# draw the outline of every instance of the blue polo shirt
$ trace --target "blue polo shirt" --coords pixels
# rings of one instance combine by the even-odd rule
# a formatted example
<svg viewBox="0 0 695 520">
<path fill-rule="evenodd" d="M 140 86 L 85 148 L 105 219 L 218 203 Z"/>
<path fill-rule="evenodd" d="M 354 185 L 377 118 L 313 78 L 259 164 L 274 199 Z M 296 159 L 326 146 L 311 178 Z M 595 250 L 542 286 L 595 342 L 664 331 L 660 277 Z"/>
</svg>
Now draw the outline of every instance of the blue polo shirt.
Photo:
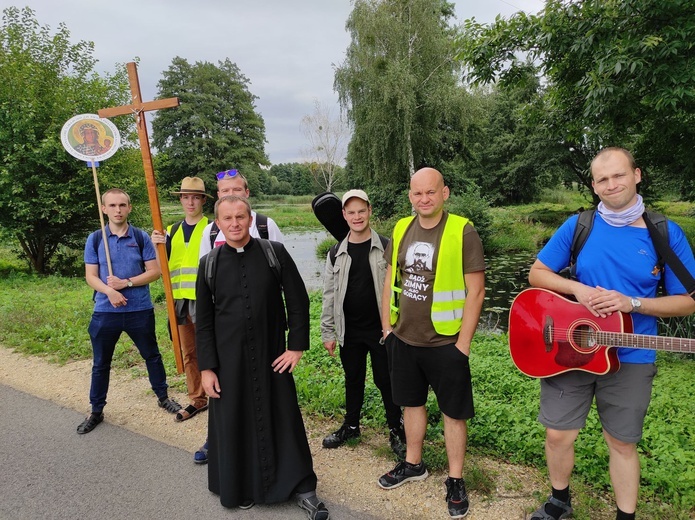
<svg viewBox="0 0 695 520">
<path fill-rule="evenodd" d="M 126 233 L 120 237 L 112 233 L 107 225 L 105 229 L 109 246 L 111 262 L 114 276 L 123 279 L 132 278 L 144 272 L 144 262 L 156 259 L 156 252 L 149 236 L 142 230 L 130 225 Z M 153 309 L 149 285 L 128 288 L 124 288 L 120 291 L 127 300 L 127 305 L 120 307 L 113 307 L 105 293 L 96 292 L 94 312 L 132 312 Z M 99 230 L 90 234 L 86 242 L 84 256 L 85 264 L 98 265 L 100 280 L 107 283 L 108 269 L 104 244 L 101 236 L 103 231 Z M 143 245 L 142 252 L 135 236 L 136 232 L 141 235 L 140 241 Z"/>
</svg>

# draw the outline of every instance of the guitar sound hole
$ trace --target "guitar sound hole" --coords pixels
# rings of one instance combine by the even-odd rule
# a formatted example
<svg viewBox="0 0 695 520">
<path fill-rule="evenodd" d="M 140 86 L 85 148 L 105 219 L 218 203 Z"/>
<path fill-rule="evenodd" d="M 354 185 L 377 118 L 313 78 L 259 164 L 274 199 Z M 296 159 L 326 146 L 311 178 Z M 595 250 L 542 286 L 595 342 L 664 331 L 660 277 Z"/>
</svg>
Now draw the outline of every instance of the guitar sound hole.
<svg viewBox="0 0 695 520">
<path fill-rule="evenodd" d="M 573 330 L 572 336 L 573 342 L 576 347 L 580 349 L 591 350 L 595 347 L 594 330 L 593 328 L 587 325 L 580 325 Z"/>
</svg>

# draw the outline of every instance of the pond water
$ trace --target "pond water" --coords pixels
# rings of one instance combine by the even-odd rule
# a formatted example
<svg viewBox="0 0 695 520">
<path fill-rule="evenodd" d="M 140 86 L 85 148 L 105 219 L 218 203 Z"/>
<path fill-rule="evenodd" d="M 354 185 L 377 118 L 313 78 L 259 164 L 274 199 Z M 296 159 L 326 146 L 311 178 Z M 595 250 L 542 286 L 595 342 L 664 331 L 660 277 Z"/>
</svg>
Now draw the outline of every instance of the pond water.
<svg viewBox="0 0 695 520">
<path fill-rule="evenodd" d="M 515 296 L 522 290 L 528 287 L 528 272 L 535 259 L 535 253 L 526 253 L 507 255 L 502 255 L 486 258 L 486 296 L 480 323 L 481 329 L 503 332 L 507 330 L 509 308 Z M 326 260 L 317 258 L 316 253 L 317 244 L 330 236 L 324 231 L 314 231 L 297 233 L 285 233 L 285 245 L 298 267 L 308 291 L 323 290 L 323 273 Z"/>
<path fill-rule="evenodd" d="M 323 290 L 323 273 L 325 265 L 325 259 L 321 259 L 317 258 L 316 251 L 318 244 L 330 236 L 326 231 L 296 232 L 284 233 L 285 241 L 285 246 L 295 262 L 304 281 L 308 291 Z"/>
</svg>

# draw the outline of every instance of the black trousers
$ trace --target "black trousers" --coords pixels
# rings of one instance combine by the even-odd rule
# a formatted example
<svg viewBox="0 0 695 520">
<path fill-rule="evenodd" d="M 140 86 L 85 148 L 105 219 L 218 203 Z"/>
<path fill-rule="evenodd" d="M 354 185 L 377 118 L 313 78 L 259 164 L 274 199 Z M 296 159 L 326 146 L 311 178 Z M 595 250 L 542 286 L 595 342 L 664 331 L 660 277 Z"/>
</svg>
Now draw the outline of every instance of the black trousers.
<svg viewBox="0 0 695 520">
<path fill-rule="evenodd" d="M 358 340 L 347 341 L 345 345 L 340 345 L 340 357 L 345 374 L 346 410 L 345 423 L 354 426 L 359 426 L 361 411 L 364 400 L 366 371 L 367 365 L 367 355 L 371 355 L 372 372 L 374 382 L 381 394 L 384 405 L 388 427 L 393 428 L 400 426 L 401 416 L 401 408 L 393 403 L 386 348 L 378 343 L 378 335 L 374 341 Z"/>
</svg>

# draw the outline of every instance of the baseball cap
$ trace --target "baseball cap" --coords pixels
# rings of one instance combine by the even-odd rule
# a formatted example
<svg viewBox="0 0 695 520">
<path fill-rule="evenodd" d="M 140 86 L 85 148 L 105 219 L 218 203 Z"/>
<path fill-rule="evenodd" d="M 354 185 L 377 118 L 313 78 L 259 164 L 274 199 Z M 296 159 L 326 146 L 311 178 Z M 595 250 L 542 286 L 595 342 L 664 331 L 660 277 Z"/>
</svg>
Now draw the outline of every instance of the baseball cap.
<svg viewBox="0 0 695 520">
<path fill-rule="evenodd" d="M 342 200 L 342 206 L 344 207 L 347 201 L 351 198 L 356 197 L 370 204 L 368 196 L 363 190 L 353 189 L 348 191 L 343 195 Z"/>
</svg>

